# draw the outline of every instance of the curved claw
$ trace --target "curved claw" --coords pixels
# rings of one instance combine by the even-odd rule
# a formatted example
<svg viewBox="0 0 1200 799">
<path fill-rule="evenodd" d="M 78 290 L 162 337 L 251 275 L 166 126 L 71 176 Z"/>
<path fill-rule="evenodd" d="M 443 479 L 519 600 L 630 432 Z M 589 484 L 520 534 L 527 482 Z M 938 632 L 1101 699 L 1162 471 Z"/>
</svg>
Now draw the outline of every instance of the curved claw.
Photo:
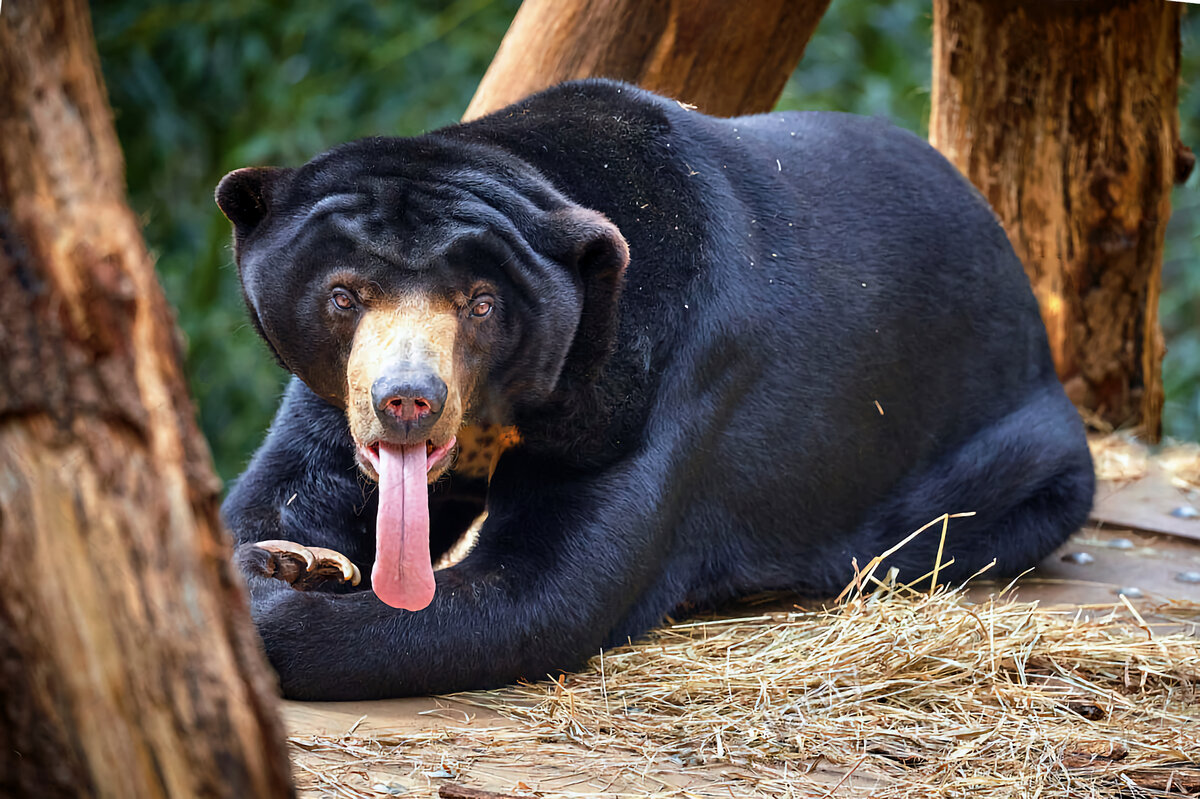
<svg viewBox="0 0 1200 799">
<path fill-rule="evenodd" d="M 361 581 L 361 573 L 358 567 L 342 554 L 334 550 L 320 547 L 309 547 L 308 551 L 312 553 L 321 566 L 332 565 L 338 568 L 341 573 L 343 581 L 347 582 L 356 587 Z"/>
<path fill-rule="evenodd" d="M 355 587 L 361 583 L 362 576 L 358 567 L 342 554 L 334 550 L 321 547 L 308 547 L 286 540 L 265 540 L 254 542 L 253 546 L 266 552 L 276 559 L 281 558 L 292 562 L 294 566 L 290 569 L 276 569 L 270 575 L 288 582 L 298 588 L 306 588 L 336 576 Z M 299 568 L 302 560 L 303 568 Z"/>
<path fill-rule="evenodd" d="M 266 540 L 255 542 L 256 546 L 269 552 L 280 554 L 289 554 L 303 559 L 305 563 L 305 569 L 310 571 L 316 566 L 316 558 L 310 549 L 290 541 L 282 540 Z"/>
</svg>

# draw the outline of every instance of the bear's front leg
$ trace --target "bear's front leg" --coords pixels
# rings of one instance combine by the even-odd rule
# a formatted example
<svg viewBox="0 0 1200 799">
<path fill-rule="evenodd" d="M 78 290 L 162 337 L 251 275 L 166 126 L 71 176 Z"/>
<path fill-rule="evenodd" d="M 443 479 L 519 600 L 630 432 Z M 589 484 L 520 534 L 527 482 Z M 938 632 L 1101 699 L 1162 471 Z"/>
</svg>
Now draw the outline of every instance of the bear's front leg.
<svg viewBox="0 0 1200 799">
<path fill-rule="evenodd" d="M 631 619 L 662 618 L 681 598 L 656 592 L 653 599 L 646 598 L 647 587 L 659 580 L 669 544 L 657 531 L 651 487 L 661 471 L 647 468 L 595 475 L 536 466 L 533 459 L 507 454 L 493 481 L 488 514 L 475 548 L 463 562 L 436 573 L 434 598 L 424 610 L 410 611 L 389 607 L 368 591 L 344 594 L 294 592 L 277 581 L 251 579 L 253 615 L 286 696 L 302 699 L 331 700 L 378 698 L 492 687 L 579 667 Z"/>
<path fill-rule="evenodd" d="M 365 590 L 374 548 L 373 524 L 376 511 L 373 485 L 359 474 L 344 413 L 313 395 L 302 383 L 293 379 L 267 437 L 244 474 L 236 482 L 223 505 L 222 516 L 235 542 L 234 563 L 246 578 L 267 578 L 289 589 L 340 591 Z"/>
</svg>

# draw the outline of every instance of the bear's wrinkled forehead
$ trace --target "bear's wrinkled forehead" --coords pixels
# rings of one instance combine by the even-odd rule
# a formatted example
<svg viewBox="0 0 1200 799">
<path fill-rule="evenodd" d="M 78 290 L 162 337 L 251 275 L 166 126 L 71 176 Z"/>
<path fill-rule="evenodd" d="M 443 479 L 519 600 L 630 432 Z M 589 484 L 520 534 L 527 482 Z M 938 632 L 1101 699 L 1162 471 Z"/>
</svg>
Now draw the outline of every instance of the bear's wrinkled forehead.
<svg viewBox="0 0 1200 799">
<path fill-rule="evenodd" d="M 420 269 L 454 245 L 486 235 L 487 226 L 466 219 L 447 203 L 439 213 L 436 203 L 424 202 L 422 197 L 391 192 L 389 196 L 366 192 L 343 192 L 322 197 L 310 206 L 296 208 L 295 224 L 306 236 L 320 239 L 337 238 L 361 252 L 369 254 L 394 266 Z"/>
<path fill-rule="evenodd" d="M 276 210 L 274 244 L 287 250 L 306 242 L 338 240 L 358 251 L 395 266 L 419 269 L 448 255 L 452 249 L 460 256 L 471 249 L 522 251 L 536 240 L 534 229 L 548 207 L 566 203 L 543 183 L 536 192 L 528 186 L 485 171 L 462 165 L 417 171 L 411 167 L 393 174 L 377 169 L 367 172 L 320 169 L 314 174 L 298 173 Z"/>
<path fill-rule="evenodd" d="M 487 271 L 508 258 L 513 249 L 505 235 L 487 224 L 466 220 L 461 215 L 428 213 L 419 206 L 379 204 L 371 195 L 343 192 L 318 198 L 306 205 L 294 205 L 276 213 L 271 230 L 257 237 L 240 259 L 243 281 L 256 289 L 261 280 L 278 287 L 280 280 L 312 281 L 332 272 L 355 272 L 360 279 L 388 284 L 416 273 L 447 273 L 472 266 Z"/>
<path fill-rule="evenodd" d="M 311 204 L 315 199 L 353 194 L 382 214 L 393 213 L 392 222 L 412 222 L 443 214 L 477 216 L 489 209 L 517 220 L 568 205 L 567 200 L 536 169 L 507 153 L 476 143 L 469 145 L 433 135 L 414 139 L 370 139 L 353 142 L 324 153 L 296 171 L 287 193 L 291 203 Z"/>
</svg>

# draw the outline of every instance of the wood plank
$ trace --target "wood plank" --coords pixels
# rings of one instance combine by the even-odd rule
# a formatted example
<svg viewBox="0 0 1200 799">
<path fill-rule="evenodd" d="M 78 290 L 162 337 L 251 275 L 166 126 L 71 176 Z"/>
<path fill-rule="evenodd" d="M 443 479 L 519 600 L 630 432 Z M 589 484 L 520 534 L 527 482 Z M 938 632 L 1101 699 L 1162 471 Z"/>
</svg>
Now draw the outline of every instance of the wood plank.
<svg viewBox="0 0 1200 799">
<path fill-rule="evenodd" d="M 1192 507 L 1187 491 L 1173 486 L 1164 470 L 1152 459 L 1146 476 L 1128 483 L 1114 483 L 1103 481 L 1098 485 L 1095 504 L 1092 514 L 1094 520 L 1108 526 L 1125 527 L 1148 531 L 1164 533 L 1200 541 L 1200 517 L 1190 519 L 1173 516 L 1172 511 L 1183 506 Z"/>
<path fill-rule="evenodd" d="M 1015 594 L 1022 601 L 1039 601 L 1042 605 L 1061 606 L 1091 606 L 1120 603 L 1118 591 L 1126 588 L 1138 590 L 1130 598 L 1142 608 L 1177 600 L 1200 603 L 1200 584 L 1179 581 L 1178 574 L 1200 571 L 1200 544 L 1174 536 L 1115 528 L 1094 526 L 1085 528 L 1017 584 Z M 1003 587 L 997 583 L 983 583 L 971 589 L 974 596 L 982 597 Z M 1085 555 L 1084 563 L 1071 556 Z"/>
<path fill-rule="evenodd" d="M 493 710 L 443 697 L 414 697 L 388 700 L 344 702 L 302 702 L 286 700 L 281 704 L 284 721 L 290 735 L 314 735 L 336 737 L 348 734 L 353 731 L 363 737 L 382 732 L 400 734 L 444 728 L 451 726 L 519 727 L 519 723 L 504 717 Z"/>
<path fill-rule="evenodd" d="M 554 796 L 645 796 L 712 795 L 750 797 L 763 795 L 762 786 L 769 782 L 775 796 L 788 790 L 777 776 L 733 764 L 691 765 L 677 758 L 660 756 L 648 761 L 642 753 L 596 749 L 581 742 L 540 733 L 475 702 L 491 704 L 504 701 L 504 694 L 464 695 L 465 700 L 441 697 L 336 703 L 284 701 L 283 706 L 300 797 L 418 795 L 435 795 L 439 785 L 453 783 L 501 793 L 537 793 Z M 812 769 L 803 775 L 803 786 L 837 787 L 838 797 L 869 796 L 889 781 L 883 773 L 869 764 L 840 765 L 819 761 L 796 766 Z"/>
</svg>

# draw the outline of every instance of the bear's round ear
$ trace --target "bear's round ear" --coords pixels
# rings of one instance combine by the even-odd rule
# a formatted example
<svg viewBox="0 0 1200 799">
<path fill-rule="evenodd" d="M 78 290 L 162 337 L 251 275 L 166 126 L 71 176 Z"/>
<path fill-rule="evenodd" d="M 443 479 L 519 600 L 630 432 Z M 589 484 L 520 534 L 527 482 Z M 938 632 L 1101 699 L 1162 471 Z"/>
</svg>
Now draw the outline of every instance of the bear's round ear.
<svg viewBox="0 0 1200 799">
<path fill-rule="evenodd" d="M 579 324 L 562 370 L 559 382 L 560 388 L 568 388 L 572 382 L 586 382 L 592 380 L 611 353 L 616 340 L 618 303 L 624 275 L 630 256 L 628 244 L 616 225 L 599 212 L 576 206 L 550 213 L 551 238 L 557 246 L 556 260 L 576 270 L 582 285 L 583 298 Z"/>
<path fill-rule="evenodd" d="M 578 269 L 581 276 L 586 279 L 589 274 L 602 273 L 619 278 L 629 262 L 629 251 L 627 243 L 617 227 L 602 214 L 590 209 L 574 206 L 549 214 L 551 249 L 556 260 Z"/>
<path fill-rule="evenodd" d="M 273 167 L 253 167 L 235 170 L 225 175 L 216 188 L 215 197 L 216 203 L 227 218 L 233 223 L 236 235 L 240 239 L 253 231 L 266 215 L 271 203 L 273 191 L 287 170 Z"/>
</svg>

